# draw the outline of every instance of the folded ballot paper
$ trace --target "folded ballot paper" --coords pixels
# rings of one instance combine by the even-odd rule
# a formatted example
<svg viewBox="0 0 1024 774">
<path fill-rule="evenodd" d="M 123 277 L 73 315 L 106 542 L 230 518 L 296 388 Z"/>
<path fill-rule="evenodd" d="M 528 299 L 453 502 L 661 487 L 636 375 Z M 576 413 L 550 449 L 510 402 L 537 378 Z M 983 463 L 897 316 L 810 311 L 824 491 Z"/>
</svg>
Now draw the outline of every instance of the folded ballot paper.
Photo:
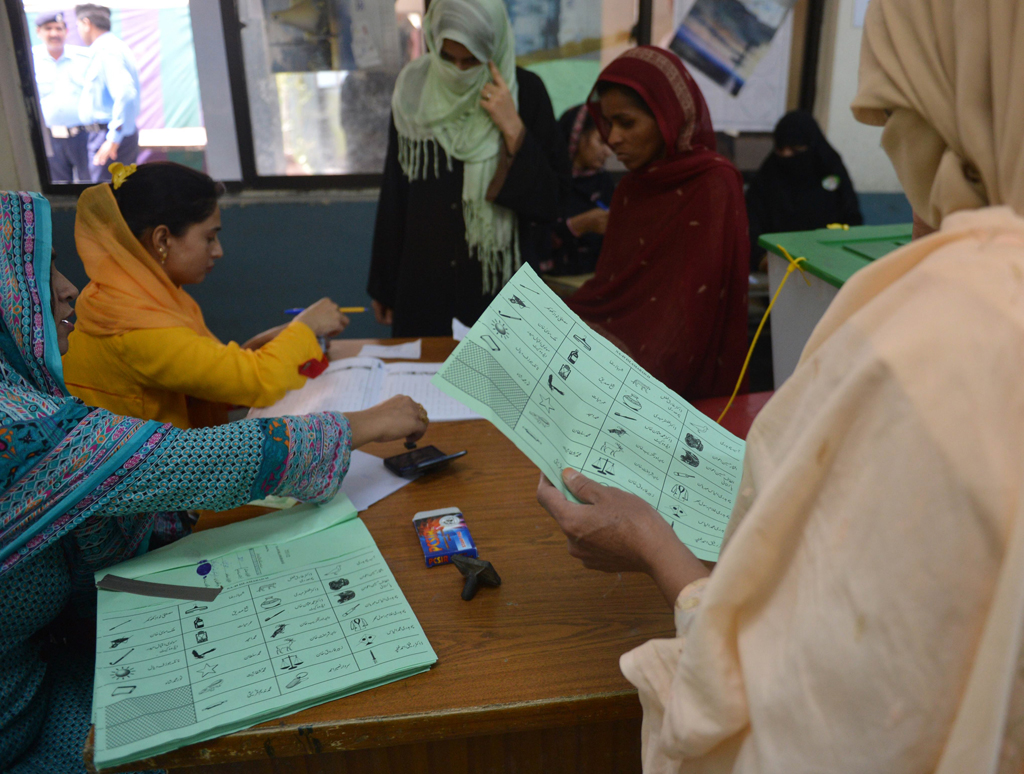
<svg viewBox="0 0 1024 774">
<path fill-rule="evenodd" d="M 493 423 L 565 493 L 560 471 L 569 466 L 598 481 L 637 495 L 658 510 L 697 557 L 715 562 L 738 491 L 745 443 L 702 414 L 583 322 L 552 292 L 528 265 L 524 265 L 501 291 L 435 376 L 432 383 Z"/>
<path fill-rule="evenodd" d="M 345 494 L 325 505 L 300 507 L 192 535 L 166 547 L 99 572 L 98 583 L 106 576 L 205 589 L 224 588 L 213 601 L 191 601 L 98 590 L 97 649 L 92 720 L 95 727 L 94 765 L 102 770 L 231 732 L 428 670 L 438 659 L 374 541 Z"/>
</svg>

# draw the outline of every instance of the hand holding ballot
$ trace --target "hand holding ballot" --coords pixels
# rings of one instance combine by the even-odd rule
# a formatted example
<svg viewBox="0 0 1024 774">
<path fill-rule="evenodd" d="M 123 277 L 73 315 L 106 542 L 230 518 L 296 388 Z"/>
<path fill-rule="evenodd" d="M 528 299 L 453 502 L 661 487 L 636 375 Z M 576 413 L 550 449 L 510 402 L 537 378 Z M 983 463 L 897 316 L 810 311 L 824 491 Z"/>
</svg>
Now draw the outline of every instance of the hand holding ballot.
<svg viewBox="0 0 1024 774">
<path fill-rule="evenodd" d="M 621 490 L 599 484 L 582 474 L 567 468 L 563 473 L 564 485 L 581 503 L 573 503 L 542 474 L 537 493 L 538 502 L 550 513 L 566 536 L 569 554 L 582 562 L 585 568 L 607 572 L 643 572 L 651 576 L 670 605 L 674 603 L 681 590 L 690 583 L 709 574 L 708 570 L 674 534 L 670 525 L 653 507 L 636 496 Z"/>
</svg>

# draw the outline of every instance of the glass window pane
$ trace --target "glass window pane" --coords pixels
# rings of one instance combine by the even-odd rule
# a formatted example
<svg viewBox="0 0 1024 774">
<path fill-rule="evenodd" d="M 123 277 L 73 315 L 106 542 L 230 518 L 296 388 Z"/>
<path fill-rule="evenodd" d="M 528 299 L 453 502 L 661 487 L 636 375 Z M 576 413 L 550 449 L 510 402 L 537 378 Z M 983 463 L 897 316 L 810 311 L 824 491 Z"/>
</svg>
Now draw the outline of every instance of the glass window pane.
<svg viewBox="0 0 1024 774">
<path fill-rule="evenodd" d="M 383 168 L 393 85 L 402 66 L 421 52 L 423 0 L 245 0 L 237 1 L 243 28 L 241 33 L 258 174 L 265 176 L 379 173 Z"/>
<path fill-rule="evenodd" d="M 391 95 L 397 74 L 403 65 L 423 53 L 422 20 L 424 0 L 238 0 L 258 174 L 263 175 L 304 175 L 378 173 L 383 169 Z M 519 64 L 540 74 L 548 89 L 557 115 L 585 99 L 602 66 L 633 44 L 631 34 L 636 21 L 635 0 L 506 0 L 517 39 L 516 51 Z"/>
<path fill-rule="evenodd" d="M 583 102 L 589 94 L 602 67 L 635 43 L 631 37 L 637 16 L 636 3 L 631 0 L 507 0 L 510 18 L 516 33 L 517 64 L 537 73 L 545 83 L 557 117 L 570 107 Z"/>
<path fill-rule="evenodd" d="M 117 160 L 126 163 L 169 159 L 201 169 L 205 168 L 206 129 L 203 116 L 190 11 L 187 0 L 153 0 L 111 3 L 108 33 L 101 35 L 103 23 L 81 36 L 75 15 L 74 4 L 51 0 L 24 0 L 34 73 L 44 121 L 44 140 L 51 183 L 89 182 L 110 177 L 105 168 L 114 158 L 103 158 L 113 146 L 103 147 L 105 141 L 117 142 Z M 139 85 L 124 92 L 122 113 L 114 97 L 119 82 Z M 107 82 L 104 72 L 124 75 L 124 80 Z M 120 133 L 111 134 L 123 120 Z"/>
</svg>

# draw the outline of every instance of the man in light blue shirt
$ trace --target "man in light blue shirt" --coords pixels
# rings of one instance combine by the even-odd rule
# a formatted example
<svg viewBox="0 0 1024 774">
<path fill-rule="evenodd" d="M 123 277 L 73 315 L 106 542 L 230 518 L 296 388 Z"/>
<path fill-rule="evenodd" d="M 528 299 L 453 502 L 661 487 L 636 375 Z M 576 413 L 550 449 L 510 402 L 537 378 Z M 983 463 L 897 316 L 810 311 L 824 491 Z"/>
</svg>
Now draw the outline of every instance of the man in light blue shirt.
<svg viewBox="0 0 1024 774">
<path fill-rule="evenodd" d="M 43 42 L 32 48 L 35 77 L 45 124 L 51 135 L 52 154 L 48 156 L 51 183 L 82 183 L 91 181 L 91 167 L 88 152 L 88 135 L 79 118 L 79 105 L 84 75 L 90 57 L 87 48 L 65 44 L 67 29 L 62 12 L 43 12 L 36 17 L 36 32 Z"/>
<path fill-rule="evenodd" d="M 138 130 L 136 124 L 140 111 L 141 95 L 137 65 L 133 54 L 126 44 L 111 34 L 110 9 L 94 4 L 82 4 L 75 7 L 79 33 L 83 41 L 90 47 L 91 59 L 85 75 L 79 110 L 80 121 L 90 129 L 88 144 L 91 157 L 91 175 L 93 182 L 111 181 L 108 164 L 116 160 L 126 165 L 133 163 L 138 155 Z"/>
</svg>

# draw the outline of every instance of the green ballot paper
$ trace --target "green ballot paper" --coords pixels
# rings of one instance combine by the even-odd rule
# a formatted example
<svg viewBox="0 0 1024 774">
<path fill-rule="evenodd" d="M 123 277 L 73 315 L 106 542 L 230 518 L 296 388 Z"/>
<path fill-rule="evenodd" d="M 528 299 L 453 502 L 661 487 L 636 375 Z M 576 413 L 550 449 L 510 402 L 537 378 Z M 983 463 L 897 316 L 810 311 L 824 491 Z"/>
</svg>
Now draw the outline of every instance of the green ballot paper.
<svg viewBox="0 0 1024 774">
<path fill-rule="evenodd" d="M 438 659 L 374 541 L 344 493 L 324 506 L 303 506 L 194 535 L 96 574 L 97 581 L 108 575 L 163 584 L 223 589 L 212 602 L 161 599 L 98 589 L 97 648 L 92 718 L 95 729 L 94 764 L 102 770 L 255 725 L 308 707 L 426 671 Z"/>
<path fill-rule="evenodd" d="M 738 492 L 745 443 L 703 415 L 588 326 L 551 291 L 528 265 L 524 265 L 502 290 L 434 377 L 433 384 L 492 422 L 567 495 L 560 472 L 568 466 L 600 482 L 636 494 L 659 511 L 680 538 L 701 559 L 717 561 L 724 532 Z"/>
</svg>

